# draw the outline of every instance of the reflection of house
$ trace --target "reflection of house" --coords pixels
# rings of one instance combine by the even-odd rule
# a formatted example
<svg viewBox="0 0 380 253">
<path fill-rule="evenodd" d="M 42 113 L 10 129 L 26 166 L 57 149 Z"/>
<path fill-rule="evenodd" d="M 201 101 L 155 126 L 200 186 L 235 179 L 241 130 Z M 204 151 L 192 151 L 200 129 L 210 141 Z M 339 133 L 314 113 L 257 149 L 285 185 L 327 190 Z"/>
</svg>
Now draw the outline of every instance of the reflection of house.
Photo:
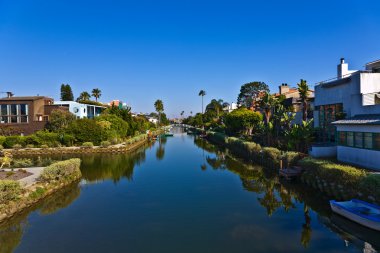
<svg viewBox="0 0 380 253">
<path fill-rule="evenodd" d="M 366 65 L 366 70 L 362 71 L 354 71 L 348 70 L 348 65 L 342 58 L 337 70 L 338 74 L 336 79 L 318 84 L 315 88 L 315 98 L 314 125 L 319 129 L 319 133 L 318 137 L 320 142 L 329 143 L 331 145 L 319 146 L 312 146 L 311 155 L 316 156 L 332 156 L 337 155 L 338 160 L 351 163 L 370 168 L 380 169 L 380 75 L 380 61 L 371 62 Z"/>
<path fill-rule="evenodd" d="M 95 105 L 89 104 L 85 104 L 72 101 L 56 101 L 55 100 L 54 105 L 68 108 L 68 110 L 79 118 L 90 118 L 90 119 L 100 115 L 101 113 L 105 108 L 104 106 Z"/>
<path fill-rule="evenodd" d="M 289 87 L 286 83 L 279 86 L 279 93 L 273 94 L 277 97 L 283 96 L 285 98 L 284 103 L 285 106 L 292 107 L 296 115 L 293 123 L 299 124 L 302 123 L 303 111 L 303 107 L 302 102 L 300 99 L 300 94 L 297 88 L 295 88 Z M 308 112 L 308 119 L 310 119 L 313 117 L 312 112 L 314 97 L 314 91 L 310 90 L 308 96 L 308 104 L 309 108 L 307 108 Z"/>
<path fill-rule="evenodd" d="M 35 131 L 44 129 L 46 123 L 49 119 L 50 114 L 53 109 L 57 109 L 57 107 L 53 106 L 53 99 L 48 97 L 42 96 L 31 96 L 17 97 L 9 96 L 6 98 L 0 98 L 0 122 L 2 126 L 7 126 L 12 128 L 22 134 L 26 135 L 34 133 Z"/>
</svg>

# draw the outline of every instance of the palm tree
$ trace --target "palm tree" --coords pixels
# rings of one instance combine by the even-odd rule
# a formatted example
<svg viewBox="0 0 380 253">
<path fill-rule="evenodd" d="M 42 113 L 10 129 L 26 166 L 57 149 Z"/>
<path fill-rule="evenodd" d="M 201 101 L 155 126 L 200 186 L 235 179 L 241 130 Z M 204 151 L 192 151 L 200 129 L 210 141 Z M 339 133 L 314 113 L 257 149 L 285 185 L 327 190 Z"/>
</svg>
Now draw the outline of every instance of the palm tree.
<svg viewBox="0 0 380 253">
<path fill-rule="evenodd" d="M 270 119 L 272 112 L 274 106 L 276 101 L 273 95 L 272 95 L 268 92 L 266 92 L 262 98 L 260 102 L 261 109 L 262 107 L 264 111 L 265 120 L 267 125 L 270 123 Z"/>
<path fill-rule="evenodd" d="M 198 95 L 202 97 L 202 115 L 203 113 L 203 98 L 206 94 L 206 91 L 202 90 L 201 89 Z"/>
<path fill-rule="evenodd" d="M 87 91 L 83 91 L 83 93 L 82 91 L 77 99 L 77 101 L 85 101 L 89 100 L 91 96 Z"/>
<path fill-rule="evenodd" d="M 164 106 L 162 100 L 159 99 L 155 101 L 154 105 L 155 109 L 159 116 L 159 126 L 161 123 L 161 114 L 164 110 Z"/>
<path fill-rule="evenodd" d="M 300 81 L 301 82 L 297 84 L 298 88 L 299 96 L 300 94 L 300 99 L 302 103 L 303 117 L 303 121 L 306 121 L 307 119 L 307 115 L 308 99 L 309 87 L 306 81 L 306 80 L 301 79 Z"/>
<path fill-rule="evenodd" d="M 94 88 L 92 91 L 92 96 L 95 97 L 97 103 L 99 97 L 103 94 L 101 94 L 101 90 L 97 88 Z"/>
</svg>

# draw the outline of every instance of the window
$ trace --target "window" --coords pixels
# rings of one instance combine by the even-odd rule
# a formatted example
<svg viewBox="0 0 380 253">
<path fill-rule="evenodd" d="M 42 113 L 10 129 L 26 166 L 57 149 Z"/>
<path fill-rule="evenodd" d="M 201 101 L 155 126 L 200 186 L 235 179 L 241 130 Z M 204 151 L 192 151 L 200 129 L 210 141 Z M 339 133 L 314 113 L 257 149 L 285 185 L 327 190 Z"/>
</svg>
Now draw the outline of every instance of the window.
<svg viewBox="0 0 380 253">
<path fill-rule="evenodd" d="M 352 146 L 350 147 L 354 146 L 354 136 L 353 132 L 347 132 L 347 146 Z"/>
<path fill-rule="evenodd" d="M 344 145 L 346 145 L 346 132 L 339 132 L 339 144 Z"/>
<path fill-rule="evenodd" d="M 373 134 L 371 133 L 364 133 L 364 148 L 369 149 L 373 149 Z"/>
<path fill-rule="evenodd" d="M 28 121 L 28 105 L 26 104 L 9 104 L 7 105 L 1 105 L 0 108 L 0 113 L 1 117 L 0 119 L 0 123 L 27 123 Z"/>
<path fill-rule="evenodd" d="M 373 136 L 374 137 L 373 141 L 374 149 L 379 150 L 380 150 L 380 133 L 374 133 Z"/>
<path fill-rule="evenodd" d="M 16 104 L 12 104 L 11 106 L 10 104 L 10 115 L 17 115 L 17 105 Z"/>
<path fill-rule="evenodd" d="M 363 133 L 361 132 L 355 132 L 355 147 L 362 148 L 363 148 Z"/>
<path fill-rule="evenodd" d="M 0 110 L 0 114 L 3 115 L 8 115 L 8 105 L 1 105 Z"/>
</svg>

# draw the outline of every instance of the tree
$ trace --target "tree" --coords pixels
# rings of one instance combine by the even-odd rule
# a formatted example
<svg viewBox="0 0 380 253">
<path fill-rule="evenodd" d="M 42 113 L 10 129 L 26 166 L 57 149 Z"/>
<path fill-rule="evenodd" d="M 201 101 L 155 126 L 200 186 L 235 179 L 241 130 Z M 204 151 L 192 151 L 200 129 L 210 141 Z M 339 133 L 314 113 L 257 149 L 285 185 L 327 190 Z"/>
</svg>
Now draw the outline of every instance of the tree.
<svg viewBox="0 0 380 253">
<path fill-rule="evenodd" d="M 269 124 L 272 113 L 272 111 L 276 104 L 276 98 L 268 92 L 265 92 L 264 96 L 261 99 L 259 103 L 260 103 L 260 107 L 263 109 L 265 117 L 265 123 L 268 124 Z"/>
<path fill-rule="evenodd" d="M 206 112 L 213 111 L 218 119 L 219 119 L 220 113 L 223 109 L 223 100 L 219 99 L 220 100 L 212 99 L 210 103 L 206 106 Z"/>
<path fill-rule="evenodd" d="M 76 117 L 75 115 L 68 111 L 60 110 L 52 110 L 50 117 L 50 119 L 46 127 L 49 130 L 55 132 L 60 132 L 65 131 L 72 122 L 75 121 Z"/>
<path fill-rule="evenodd" d="M 198 95 L 202 97 L 202 115 L 203 113 L 203 98 L 206 94 L 206 91 L 202 90 L 201 89 Z"/>
<path fill-rule="evenodd" d="M 289 149 L 301 152 L 307 153 L 307 151 L 313 139 L 313 120 L 308 120 L 310 121 L 302 121 L 302 124 L 298 125 L 299 124 L 294 124 L 290 130 L 286 131 L 285 132 L 285 136 L 287 140 L 287 144 Z"/>
<path fill-rule="evenodd" d="M 77 99 L 77 102 L 84 101 L 85 101 L 89 100 L 91 96 L 87 91 L 83 91 L 83 93 L 82 91 Z"/>
<path fill-rule="evenodd" d="M 238 96 L 238 100 L 237 101 L 240 106 L 244 106 L 247 108 L 254 108 L 259 100 L 261 95 L 265 92 L 269 92 L 269 88 L 268 85 L 263 82 L 260 82 L 257 81 L 253 82 L 247 83 L 241 86 L 240 92 Z"/>
<path fill-rule="evenodd" d="M 102 94 L 101 95 L 101 90 L 97 88 L 94 88 L 92 91 L 92 96 L 95 97 L 96 103 L 98 100 L 98 98 L 100 98 Z"/>
<path fill-rule="evenodd" d="M 310 90 L 308 85 L 306 81 L 306 80 L 301 79 L 300 81 L 301 82 L 297 84 L 298 88 L 298 91 L 300 95 L 300 99 L 302 103 L 303 116 L 303 120 L 306 121 L 307 119 L 308 95 Z"/>
<path fill-rule="evenodd" d="M 68 84 L 61 84 L 61 90 L 60 88 L 61 93 L 60 95 L 61 101 L 74 101 L 74 96 L 70 85 Z"/>
<path fill-rule="evenodd" d="M 164 110 L 164 106 L 162 100 L 159 99 L 155 101 L 154 105 L 155 109 L 159 116 L 159 124 L 161 124 L 161 114 L 162 114 Z"/>
<path fill-rule="evenodd" d="M 258 112 L 254 112 L 245 108 L 240 108 L 238 109 L 233 111 L 225 116 L 224 119 L 227 131 L 229 133 L 234 135 L 241 134 L 251 135 L 256 125 L 257 126 L 262 120 L 262 115 Z"/>
</svg>

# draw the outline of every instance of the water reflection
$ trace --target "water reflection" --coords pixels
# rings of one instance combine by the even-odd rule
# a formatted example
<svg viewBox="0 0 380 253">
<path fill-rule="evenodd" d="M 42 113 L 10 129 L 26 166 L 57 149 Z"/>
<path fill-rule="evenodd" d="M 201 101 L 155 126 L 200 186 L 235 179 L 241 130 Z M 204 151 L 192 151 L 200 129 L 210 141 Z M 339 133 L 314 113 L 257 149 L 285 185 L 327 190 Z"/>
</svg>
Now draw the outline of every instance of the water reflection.
<svg viewBox="0 0 380 253">
<path fill-rule="evenodd" d="M 28 216 L 31 212 L 36 211 L 42 215 L 50 215 L 57 212 L 73 203 L 80 195 L 80 190 L 79 183 L 75 182 L 61 190 L 46 198 L 43 202 L 32 207 L 26 210 L 15 216 L 9 220 L 0 224 L 0 253 L 10 253 L 14 251 L 20 243 L 24 233 L 28 228 Z"/>
<path fill-rule="evenodd" d="M 317 212 L 319 221 L 327 227 L 335 232 L 348 244 L 353 244 L 367 252 L 376 252 L 380 247 L 380 238 L 377 232 L 370 230 L 332 213 L 329 206 L 327 197 L 311 188 L 308 188 L 299 183 L 290 183 L 280 180 L 276 173 L 271 170 L 262 167 L 247 164 L 235 158 L 225 149 L 220 149 L 204 140 L 198 138 L 194 138 L 194 144 L 210 153 L 206 158 L 207 163 L 213 170 L 228 170 L 236 174 L 240 177 L 244 189 L 258 194 L 257 201 L 265 209 L 268 216 L 271 216 L 280 209 L 286 212 L 296 209 L 296 203 L 303 203 L 303 221 L 300 233 L 300 243 L 305 249 L 309 246 L 313 235 L 311 210 Z"/>
<path fill-rule="evenodd" d="M 165 152 L 165 145 L 167 141 L 167 138 L 165 137 L 160 137 L 158 140 L 158 146 L 156 152 L 156 157 L 158 160 L 162 160 L 164 158 Z"/>
</svg>

